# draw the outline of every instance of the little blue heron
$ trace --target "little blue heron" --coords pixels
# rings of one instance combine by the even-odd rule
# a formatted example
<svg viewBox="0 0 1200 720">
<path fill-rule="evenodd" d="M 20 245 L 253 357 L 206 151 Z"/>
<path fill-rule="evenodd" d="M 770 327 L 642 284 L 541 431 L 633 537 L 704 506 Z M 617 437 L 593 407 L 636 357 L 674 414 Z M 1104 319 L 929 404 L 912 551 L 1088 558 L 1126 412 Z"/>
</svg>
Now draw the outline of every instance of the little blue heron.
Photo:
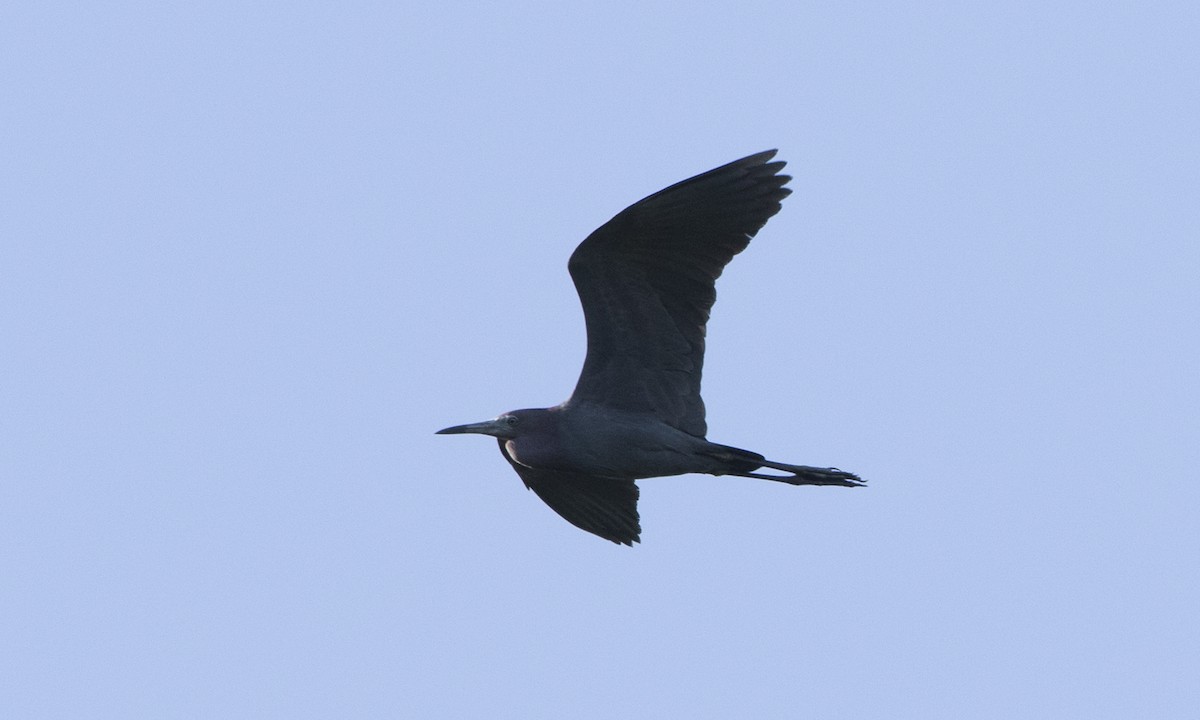
<svg viewBox="0 0 1200 720">
<path fill-rule="evenodd" d="M 706 327 L 715 298 L 715 281 L 729 262 L 781 207 L 790 177 L 779 173 L 786 163 L 772 160 L 775 149 L 754 154 L 668 187 L 628 207 L 587 237 L 573 253 L 567 265 L 581 301 L 586 323 L 587 350 L 582 372 L 570 399 L 552 408 L 515 410 L 488 421 L 445 428 L 438 434 L 477 433 L 497 437 L 501 453 L 528 487 L 569 523 L 615 543 L 629 545 L 640 540 L 637 479 L 693 473 L 758 478 L 792 484 L 856 487 L 864 483 L 857 475 L 836 469 L 793 465 L 767 460 L 762 454 L 706 441 L 705 407 L 700 394 Z M 762 467 L 787 473 L 778 475 L 754 472 Z"/>
</svg>

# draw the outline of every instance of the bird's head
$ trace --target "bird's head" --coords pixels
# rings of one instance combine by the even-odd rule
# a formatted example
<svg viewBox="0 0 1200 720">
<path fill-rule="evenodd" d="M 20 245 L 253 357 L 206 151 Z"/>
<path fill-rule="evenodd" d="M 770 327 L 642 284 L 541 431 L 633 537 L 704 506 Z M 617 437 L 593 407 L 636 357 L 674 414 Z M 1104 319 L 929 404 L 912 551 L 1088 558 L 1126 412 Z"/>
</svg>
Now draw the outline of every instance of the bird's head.
<svg viewBox="0 0 1200 720">
<path fill-rule="evenodd" d="M 440 430 L 435 434 L 462 434 L 469 433 L 490 435 L 502 439 L 513 439 L 540 426 L 540 422 L 548 411 L 544 409 L 524 409 L 507 412 L 491 420 L 450 427 Z"/>
</svg>

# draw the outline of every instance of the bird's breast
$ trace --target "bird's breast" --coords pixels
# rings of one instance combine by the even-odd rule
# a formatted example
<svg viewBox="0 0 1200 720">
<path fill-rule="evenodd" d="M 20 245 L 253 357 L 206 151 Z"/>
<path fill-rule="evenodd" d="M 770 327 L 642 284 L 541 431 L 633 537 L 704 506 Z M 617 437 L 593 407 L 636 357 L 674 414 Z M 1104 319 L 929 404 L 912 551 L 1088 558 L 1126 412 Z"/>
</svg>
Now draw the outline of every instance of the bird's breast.
<svg viewBox="0 0 1200 720">
<path fill-rule="evenodd" d="M 514 461 L 526 467 L 541 469 L 549 469 L 558 467 L 559 455 L 550 444 L 541 438 L 522 437 L 511 439 L 506 442 L 506 449 Z"/>
</svg>

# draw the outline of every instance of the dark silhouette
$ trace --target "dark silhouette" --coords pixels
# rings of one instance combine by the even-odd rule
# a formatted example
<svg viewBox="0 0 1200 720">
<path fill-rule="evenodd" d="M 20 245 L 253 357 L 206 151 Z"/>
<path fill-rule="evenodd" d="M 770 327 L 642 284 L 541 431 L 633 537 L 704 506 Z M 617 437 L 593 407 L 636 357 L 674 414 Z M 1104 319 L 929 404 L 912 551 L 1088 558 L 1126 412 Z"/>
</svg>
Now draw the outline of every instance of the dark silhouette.
<svg viewBox="0 0 1200 720">
<path fill-rule="evenodd" d="M 785 162 L 770 162 L 776 150 L 754 154 L 666 188 L 634 204 L 592 233 L 573 253 L 568 266 L 583 306 L 587 332 L 587 354 L 578 384 L 569 400 L 553 408 L 515 410 L 488 421 L 446 428 L 438 433 L 482 433 L 498 438 L 501 453 L 530 488 L 557 513 L 577 527 L 614 542 L 629 545 L 640 539 L 636 479 L 692 473 L 760 478 L 798 485 L 861 486 L 860 477 L 837 469 L 793 465 L 766 460 L 761 454 L 706 441 L 705 408 L 700 393 L 706 326 L 715 297 L 714 283 L 731 260 L 780 208 L 790 176 L 778 174 Z M 753 472 L 762 467 L 789 474 L 777 475 Z"/>
</svg>

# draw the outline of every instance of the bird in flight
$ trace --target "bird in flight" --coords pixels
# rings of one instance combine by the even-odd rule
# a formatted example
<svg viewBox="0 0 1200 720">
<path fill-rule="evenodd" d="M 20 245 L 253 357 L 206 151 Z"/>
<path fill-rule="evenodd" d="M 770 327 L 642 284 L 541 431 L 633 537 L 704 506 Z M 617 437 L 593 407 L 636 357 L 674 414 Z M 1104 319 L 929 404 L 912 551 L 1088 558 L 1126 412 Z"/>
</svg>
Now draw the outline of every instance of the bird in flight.
<svg viewBox="0 0 1200 720">
<path fill-rule="evenodd" d="M 500 451 L 528 487 L 569 523 L 614 543 L 629 545 L 640 540 L 637 479 L 693 473 L 757 478 L 797 485 L 857 487 L 865 483 L 856 475 L 836 469 L 774 462 L 757 453 L 708 441 L 704 405 L 700 394 L 706 327 L 715 298 L 715 282 L 725 267 L 780 208 L 790 176 L 779 174 L 786 163 L 773 160 L 775 149 L 745 157 L 663 189 L 626 208 L 586 238 L 573 253 L 567 265 L 581 301 L 586 323 L 587 351 L 581 374 L 570 399 L 552 408 L 514 410 L 487 421 L 445 428 L 437 434 L 477 433 L 497 437 Z M 756 472 L 764 467 L 784 474 Z"/>
</svg>

